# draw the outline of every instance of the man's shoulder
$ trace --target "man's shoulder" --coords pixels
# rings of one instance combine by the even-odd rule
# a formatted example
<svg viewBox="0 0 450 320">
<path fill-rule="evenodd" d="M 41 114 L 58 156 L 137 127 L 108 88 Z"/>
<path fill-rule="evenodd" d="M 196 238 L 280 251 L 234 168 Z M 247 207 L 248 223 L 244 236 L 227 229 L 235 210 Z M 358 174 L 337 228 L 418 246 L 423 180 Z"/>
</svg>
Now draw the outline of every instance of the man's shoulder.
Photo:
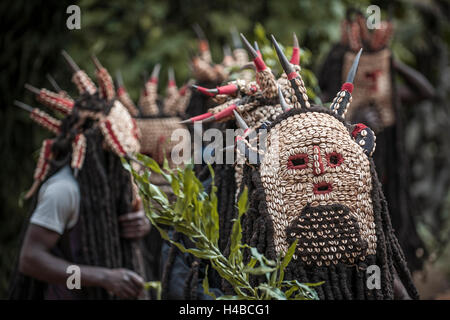
<svg viewBox="0 0 450 320">
<path fill-rule="evenodd" d="M 43 186 L 44 192 L 49 193 L 56 194 L 79 193 L 79 188 L 78 183 L 72 174 L 69 168 L 64 167 L 61 169 L 46 181 Z"/>
<path fill-rule="evenodd" d="M 43 201 L 49 203 L 54 203 L 60 205 L 68 204 L 76 206 L 80 199 L 80 192 L 78 183 L 72 174 L 70 168 L 63 168 L 56 173 L 51 177 L 41 186 L 41 190 L 39 192 L 39 202 Z"/>
<path fill-rule="evenodd" d="M 80 200 L 80 194 L 78 184 L 71 174 L 69 167 L 69 172 L 61 172 L 61 170 L 51 177 L 43 184 L 39 193 L 39 197 L 37 205 L 31 217 L 31 223 L 35 224 L 56 232 L 62 235 L 66 228 L 72 227 L 77 220 Z"/>
</svg>

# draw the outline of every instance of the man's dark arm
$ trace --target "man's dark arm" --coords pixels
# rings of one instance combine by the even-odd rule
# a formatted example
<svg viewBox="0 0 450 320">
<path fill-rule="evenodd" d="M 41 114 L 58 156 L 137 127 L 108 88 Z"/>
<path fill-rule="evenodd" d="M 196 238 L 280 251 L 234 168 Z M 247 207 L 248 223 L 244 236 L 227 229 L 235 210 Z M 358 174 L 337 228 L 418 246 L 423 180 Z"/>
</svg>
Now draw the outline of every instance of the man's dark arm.
<svg viewBox="0 0 450 320">
<path fill-rule="evenodd" d="M 66 271 L 69 266 L 74 264 L 53 255 L 50 250 L 55 247 L 60 237 L 58 233 L 36 225 L 30 224 L 25 237 L 21 253 L 19 266 L 20 272 L 44 282 L 55 284 L 65 284 L 67 280 L 68 275 Z M 90 286 L 101 287 L 114 294 L 122 298 L 131 298 L 139 296 L 143 288 L 143 280 L 140 276 L 129 270 L 123 269 L 108 269 L 100 267 L 80 265 L 81 277 L 81 286 Z"/>
</svg>

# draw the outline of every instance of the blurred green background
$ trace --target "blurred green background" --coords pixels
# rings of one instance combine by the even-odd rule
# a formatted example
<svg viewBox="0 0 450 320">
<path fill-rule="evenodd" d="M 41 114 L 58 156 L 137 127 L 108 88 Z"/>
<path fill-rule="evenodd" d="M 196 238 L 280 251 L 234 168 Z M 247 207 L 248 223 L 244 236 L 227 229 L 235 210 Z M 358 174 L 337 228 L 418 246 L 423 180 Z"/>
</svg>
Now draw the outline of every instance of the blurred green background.
<svg viewBox="0 0 450 320">
<path fill-rule="evenodd" d="M 450 71 L 448 62 L 450 39 L 450 3 L 444 0 L 410 1 L 279 0 L 275 1 L 261 0 L 234 1 L 230 0 L 206 1 L 197 0 L 137 1 L 116 0 L 112 1 L 91 0 L 77 1 L 17 1 L 0 3 L 1 44 L 0 65 L 0 117 L 1 121 L 0 152 L 1 167 L 0 172 L 0 298 L 5 298 L 11 272 L 17 253 L 22 226 L 28 214 L 27 203 L 21 205 L 20 196 L 30 186 L 41 140 L 49 134 L 32 123 L 27 114 L 11 105 L 15 98 L 36 106 L 31 95 L 23 89 L 24 82 L 39 87 L 51 87 L 45 78 L 46 73 L 52 74 L 63 89 L 74 94 L 74 87 L 70 80 L 71 74 L 60 53 L 61 49 L 67 50 L 81 67 L 92 75 L 94 67 L 89 58 L 93 52 L 113 75 L 120 69 L 126 85 L 133 99 L 137 100 L 145 72 L 150 72 L 155 63 L 162 63 L 161 86 L 163 92 L 167 78 L 167 67 L 175 67 L 178 86 L 190 77 L 189 55 L 197 49 L 192 24 L 199 23 L 209 39 L 214 61 L 222 61 L 222 46 L 227 43 L 231 45 L 230 27 L 234 26 L 253 40 L 260 37 L 263 30 L 274 34 L 280 42 L 291 45 L 291 32 L 297 32 L 302 47 L 308 49 L 307 68 L 316 71 L 331 47 L 340 37 L 339 25 L 348 7 L 355 7 L 365 12 L 368 4 L 380 5 L 384 18 L 389 9 L 393 18 L 396 32 L 392 44 L 395 56 L 424 74 L 438 90 L 438 96 L 433 100 L 414 105 L 403 106 L 407 127 L 407 148 L 413 175 L 411 190 L 419 212 L 419 231 L 432 254 L 425 272 L 417 278 L 425 284 L 419 286 L 423 296 L 433 298 L 448 290 L 450 256 L 448 242 L 450 231 L 450 198 L 449 194 L 450 170 L 450 137 L 449 100 Z M 77 4 L 81 9 L 81 30 L 68 30 L 66 26 L 67 6 Z"/>
</svg>

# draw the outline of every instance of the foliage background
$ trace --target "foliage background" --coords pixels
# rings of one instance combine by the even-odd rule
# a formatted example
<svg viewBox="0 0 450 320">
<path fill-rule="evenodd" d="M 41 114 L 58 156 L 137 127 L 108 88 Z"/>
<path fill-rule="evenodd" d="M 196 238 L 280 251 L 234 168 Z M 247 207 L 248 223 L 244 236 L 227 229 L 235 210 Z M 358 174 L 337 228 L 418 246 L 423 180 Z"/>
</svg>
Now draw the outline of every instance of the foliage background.
<svg viewBox="0 0 450 320">
<path fill-rule="evenodd" d="M 112 74 L 121 69 L 125 83 L 133 98 L 137 100 L 143 81 L 143 74 L 150 71 L 154 64 L 162 62 L 161 91 L 166 86 L 168 65 L 175 67 L 178 85 L 189 78 L 188 57 L 196 48 L 195 36 L 191 26 L 198 22 L 209 38 L 214 61 L 221 61 L 223 44 L 231 43 L 229 28 L 233 26 L 253 39 L 256 25 L 261 24 L 268 32 L 276 35 L 280 42 L 290 45 L 292 31 L 296 31 L 302 46 L 312 51 L 309 68 L 317 69 L 333 43 L 339 39 L 339 22 L 343 19 L 347 6 L 353 6 L 365 10 L 369 4 L 377 4 L 386 12 L 388 2 L 397 31 L 392 45 L 395 56 L 422 72 L 438 90 L 439 94 L 435 100 L 404 107 L 407 124 L 407 146 L 414 177 L 411 186 L 415 202 L 421 213 L 419 230 L 433 253 L 429 266 L 431 272 L 422 291 L 429 297 L 435 297 L 438 292 L 448 289 L 450 257 L 448 239 L 450 232 L 449 197 L 450 166 L 449 95 L 450 73 L 448 64 L 450 3 L 444 0 L 409 1 L 281 0 L 214 1 L 192 0 L 143 1 L 107 0 L 68 1 L 64 0 L 34 1 L 17 0 L 0 4 L 1 43 L 0 66 L 0 159 L 1 163 L 0 176 L 0 298 L 5 297 L 9 279 L 16 255 L 22 226 L 27 216 L 27 205 L 19 206 L 20 194 L 30 186 L 40 143 L 48 134 L 29 121 L 27 114 L 12 105 L 13 100 L 18 99 L 30 104 L 34 103 L 32 96 L 23 89 L 23 84 L 27 82 L 39 87 L 49 85 L 45 78 L 46 73 L 53 74 L 60 86 L 72 93 L 75 87 L 70 83 L 70 72 L 59 52 L 64 48 L 72 55 L 79 65 L 92 74 L 94 69 L 89 57 L 94 52 Z M 67 30 L 66 25 L 66 7 L 75 3 L 81 7 L 81 30 Z M 433 280 L 437 272 L 441 278 Z"/>
</svg>

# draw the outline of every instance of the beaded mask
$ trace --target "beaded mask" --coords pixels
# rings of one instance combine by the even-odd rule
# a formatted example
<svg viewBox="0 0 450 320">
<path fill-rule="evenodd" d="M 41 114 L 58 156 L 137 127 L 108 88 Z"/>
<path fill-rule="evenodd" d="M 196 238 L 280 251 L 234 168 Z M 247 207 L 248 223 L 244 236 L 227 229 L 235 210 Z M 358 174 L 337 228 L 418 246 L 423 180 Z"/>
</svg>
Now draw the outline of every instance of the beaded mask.
<svg viewBox="0 0 450 320">
<path fill-rule="evenodd" d="M 294 238 L 299 240 L 297 255 L 307 264 L 314 263 L 318 265 L 342 262 L 354 263 L 356 258 L 363 260 L 367 254 L 375 254 L 376 246 L 375 226 L 373 216 L 371 194 L 372 186 L 369 160 L 363 149 L 353 138 L 344 124 L 332 115 L 322 110 L 299 113 L 297 108 L 291 116 L 276 123 L 267 134 L 267 149 L 261 162 L 259 170 L 266 197 L 267 208 L 274 224 L 274 243 L 276 251 L 284 253 Z"/>
<path fill-rule="evenodd" d="M 273 243 L 277 253 L 285 253 L 291 242 L 295 239 L 299 240 L 296 256 L 308 265 L 313 264 L 319 266 L 340 263 L 354 263 L 376 253 L 376 238 L 371 195 L 372 185 L 369 158 L 375 149 L 375 136 L 372 131 L 364 125 L 347 126 L 342 120 L 351 101 L 352 84 L 357 68 L 361 50 L 351 68 L 346 82 L 334 100 L 329 111 L 321 107 L 312 107 L 303 100 L 300 108 L 289 106 L 280 87 L 278 93 L 282 110 L 289 110 L 270 125 L 265 141 L 266 150 L 255 150 L 254 146 L 242 136 L 237 138 L 238 150 L 257 165 L 265 195 L 265 203 L 274 228 Z M 299 99 L 303 98 L 302 91 L 295 88 L 287 91 Z M 241 128 L 248 131 L 248 127 L 243 119 L 236 113 Z M 288 73 L 288 81 L 299 77 L 295 70 Z M 282 64 L 288 64 L 282 52 L 278 51 Z"/>
</svg>

